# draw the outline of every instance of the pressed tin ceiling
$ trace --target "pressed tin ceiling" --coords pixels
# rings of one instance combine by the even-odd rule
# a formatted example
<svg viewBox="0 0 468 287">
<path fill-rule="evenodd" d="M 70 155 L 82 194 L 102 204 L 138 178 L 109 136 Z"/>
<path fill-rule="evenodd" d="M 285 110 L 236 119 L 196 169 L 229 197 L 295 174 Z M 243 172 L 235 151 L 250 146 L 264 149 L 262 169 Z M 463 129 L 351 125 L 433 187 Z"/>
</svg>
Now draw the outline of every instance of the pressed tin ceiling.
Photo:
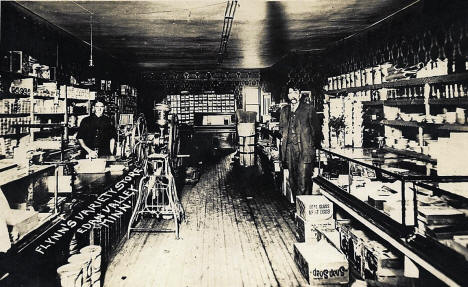
<svg viewBox="0 0 468 287">
<path fill-rule="evenodd" d="M 238 1 L 237 7 L 224 61 L 219 65 L 217 59 L 227 1 L 196 1 L 17 1 L 21 5 L 87 43 L 90 39 L 90 12 L 93 13 L 93 45 L 101 49 L 143 72 L 164 70 L 234 68 L 261 68 L 271 66 L 291 50 L 318 52 L 326 48 L 329 44 L 360 31 L 411 3 L 403 0 L 321 0 L 299 1 L 262 1 L 258 0 Z"/>
</svg>

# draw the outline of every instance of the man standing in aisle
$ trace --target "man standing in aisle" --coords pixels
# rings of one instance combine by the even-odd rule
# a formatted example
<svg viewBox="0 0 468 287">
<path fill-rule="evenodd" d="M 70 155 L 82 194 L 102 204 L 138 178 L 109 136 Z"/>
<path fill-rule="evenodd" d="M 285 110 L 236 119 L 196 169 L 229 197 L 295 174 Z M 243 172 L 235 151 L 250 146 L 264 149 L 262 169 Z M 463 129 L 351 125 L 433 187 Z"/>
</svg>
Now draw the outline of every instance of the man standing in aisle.
<svg viewBox="0 0 468 287">
<path fill-rule="evenodd" d="M 318 145 L 320 140 L 320 126 L 316 111 L 313 106 L 309 97 L 305 95 L 301 99 L 299 90 L 290 88 L 288 95 L 290 103 L 281 109 L 280 118 L 280 131 L 282 136 L 281 147 L 281 156 L 282 162 L 289 168 L 289 183 L 295 200 L 295 195 L 311 194 L 312 184 L 312 171 L 315 158 L 315 149 Z"/>
<path fill-rule="evenodd" d="M 112 155 L 114 153 L 116 134 L 116 130 L 111 121 L 107 116 L 103 115 L 105 107 L 104 103 L 100 101 L 97 101 L 94 106 L 94 114 L 91 115 L 85 118 L 81 121 L 77 135 L 77 138 L 82 148 L 82 154 L 87 155 L 91 158 L 94 158 Z"/>
</svg>

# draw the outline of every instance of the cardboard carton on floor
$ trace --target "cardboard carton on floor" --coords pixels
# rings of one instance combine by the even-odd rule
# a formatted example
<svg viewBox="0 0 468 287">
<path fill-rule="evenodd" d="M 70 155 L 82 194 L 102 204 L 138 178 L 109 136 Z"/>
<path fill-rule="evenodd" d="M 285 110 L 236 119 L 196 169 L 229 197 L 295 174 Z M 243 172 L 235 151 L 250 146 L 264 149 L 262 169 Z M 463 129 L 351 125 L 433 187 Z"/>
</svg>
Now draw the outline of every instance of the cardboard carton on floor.
<svg viewBox="0 0 468 287">
<path fill-rule="evenodd" d="M 324 196 L 322 195 L 301 195 L 296 197 L 296 213 L 306 221 L 310 222 L 319 221 L 323 221 L 333 219 L 333 203 Z"/>
<path fill-rule="evenodd" d="M 362 253 L 362 249 L 369 243 L 369 239 L 362 230 L 354 229 L 349 230 L 348 250 L 347 257 L 350 262 L 354 267 L 361 275 L 363 275 L 362 260 L 363 262 Z"/>
<path fill-rule="evenodd" d="M 351 240 L 350 231 L 351 227 L 350 224 L 341 224 L 341 222 L 339 221 L 337 221 L 337 225 L 340 236 L 340 250 L 346 255 L 348 254 L 349 242 Z"/>
<path fill-rule="evenodd" d="M 363 261 L 362 268 L 364 272 L 363 277 L 367 280 L 372 280 L 381 283 L 379 286 L 386 286 L 384 285 L 393 286 L 406 286 L 407 283 L 404 277 L 404 273 L 403 258 L 393 253 L 380 243 L 373 240 L 367 243 L 362 250 L 362 257 Z"/>
<path fill-rule="evenodd" d="M 322 240 L 313 244 L 309 243 L 294 243 L 294 259 L 301 272 L 307 281 L 312 286 L 316 286 L 336 284 L 349 284 L 349 266 L 345 256 L 325 240 Z"/>
<path fill-rule="evenodd" d="M 308 222 L 306 221 L 296 213 L 295 216 L 296 234 L 296 238 L 298 242 L 314 242 L 320 239 L 320 232 L 327 232 L 335 230 L 335 220 L 333 219 L 321 221 L 313 222 Z"/>
</svg>

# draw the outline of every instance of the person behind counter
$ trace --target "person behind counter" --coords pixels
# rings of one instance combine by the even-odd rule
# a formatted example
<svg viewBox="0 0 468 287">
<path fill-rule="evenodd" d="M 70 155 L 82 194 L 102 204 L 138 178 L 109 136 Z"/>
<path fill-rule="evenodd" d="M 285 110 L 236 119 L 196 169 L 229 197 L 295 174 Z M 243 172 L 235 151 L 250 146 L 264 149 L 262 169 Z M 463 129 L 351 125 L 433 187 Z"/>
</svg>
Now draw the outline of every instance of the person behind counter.
<svg viewBox="0 0 468 287">
<path fill-rule="evenodd" d="M 320 125 L 317 114 L 308 96 L 300 96 L 299 90 L 293 89 L 289 89 L 288 98 L 290 103 L 282 108 L 280 114 L 280 132 L 282 136 L 281 147 L 281 158 L 283 163 L 289 170 L 289 183 L 295 200 L 295 195 L 311 194 L 312 190 L 312 181 L 311 179 L 313 166 L 315 159 L 315 150 L 319 142 Z"/>
<path fill-rule="evenodd" d="M 77 138 L 82 148 L 82 156 L 86 158 L 87 154 L 90 158 L 94 158 L 112 155 L 114 152 L 116 135 L 116 130 L 111 121 L 107 116 L 103 115 L 105 107 L 104 103 L 98 100 L 94 105 L 94 114 L 91 115 L 85 118 L 81 121 L 77 135 Z"/>
</svg>

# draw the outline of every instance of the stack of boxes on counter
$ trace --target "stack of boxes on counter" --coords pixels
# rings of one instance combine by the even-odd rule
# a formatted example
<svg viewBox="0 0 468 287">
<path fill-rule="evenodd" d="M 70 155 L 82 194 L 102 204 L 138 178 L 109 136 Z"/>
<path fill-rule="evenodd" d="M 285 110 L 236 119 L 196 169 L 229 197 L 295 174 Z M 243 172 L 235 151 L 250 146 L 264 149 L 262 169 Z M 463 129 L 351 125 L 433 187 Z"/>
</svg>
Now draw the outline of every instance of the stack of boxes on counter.
<svg viewBox="0 0 468 287">
<path fill-rule="evenodd" d="M 328 199 L 321 195 L 303 195 L 296 197 L 296 212 L 295 219 L 297 243 L 294 244 L 294 259 L 304 277 L 310 285 L 315 286 L 325 285 L 330 286 L 340 286 L 349 284 L 349 266 L 344 254 L 338 249 L 339 245 L 339 235 L 335 228 L 335 223 L 333 205 Z"/>
<path fill-rule="evenodd" d="M 235 101 L 234 94 L 221 94 L 207 93 L 195 95 L 187 92 L 182 92 L 178 95 L 168 95 L 163 102 L 171 106 L 170 114 L 177 114 L 180 122 L 193 125 L 194 121 L 194 113 L 235 113 Z"/>
</svg>

